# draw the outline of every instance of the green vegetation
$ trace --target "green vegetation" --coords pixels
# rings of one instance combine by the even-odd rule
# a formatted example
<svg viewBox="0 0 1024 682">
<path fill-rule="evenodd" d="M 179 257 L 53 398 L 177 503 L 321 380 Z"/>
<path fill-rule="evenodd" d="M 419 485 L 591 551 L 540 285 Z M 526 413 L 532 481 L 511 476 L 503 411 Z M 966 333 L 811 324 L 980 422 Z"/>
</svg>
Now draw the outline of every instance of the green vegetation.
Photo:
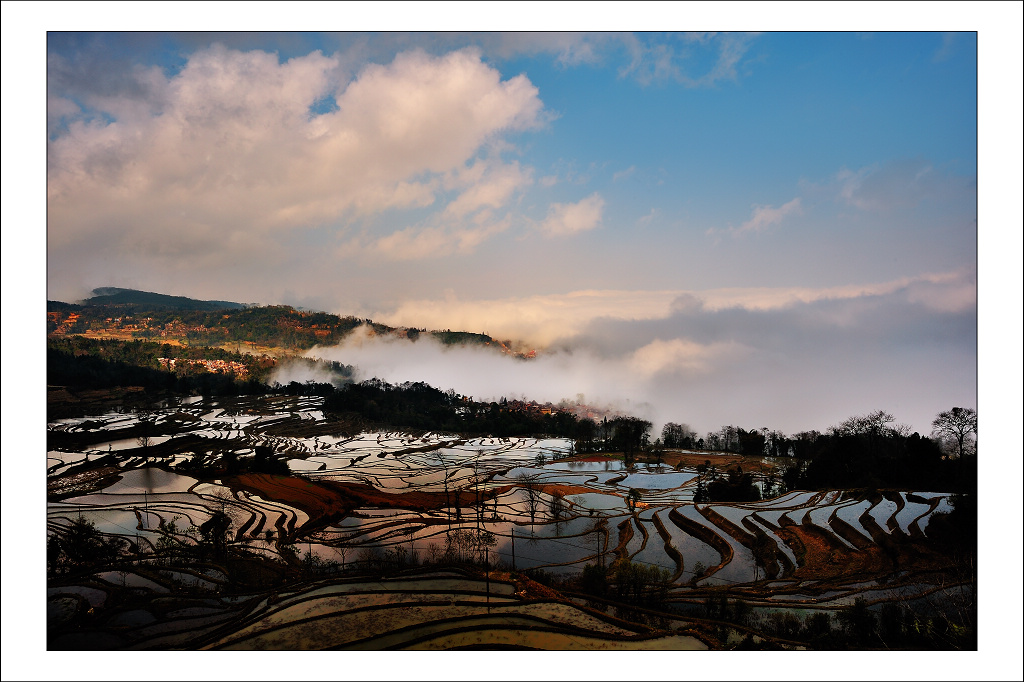
<svg viewBox="0 0 1024 682">
<path fill-rule="evenodd" d="M 494 340 L 489 336 L 485 334 L 480 334 L 462 331 L 456 331 L 446 330 L 431 332 L 431 336 L 445 345 L 485 344 L 491 343 Z"/>
<path fill-rule="evenodd" d="M 356 384 L 350 384 L 340 389 L 331 391 L 324 403 L 325 411 L 355 414 L 372 423 L 396 427 L 468 434 L 483 434 L 505 437 L 545 434 L 573 438 L 576 433 L 578 418 L 570 412 L 560 411 L 546 414 L 512 406 L 505 399 L 488 403 L 473 401 L 450 390 L 442 391 L 422 382 L 411 382 L 395 385 L 376 379 L 372 379 Z"/>
<path fill-rule="evenodd" d="M 728 470 L 725 476 L 719 475 L 718 471 L 708 460 L 705 463 L 696 467 L 698 474 L 694 501 L 698 503 L 727 501 L 744 502 L 761 500 L 761 492 L 755 484 L 752 474 L 743 472 L 739 464 Z"/>
<path fill-rule="evenodd" d="M 47 538 L 47 568 L 51 575 L 88 571 L 116 560 L 126 550 L 128 543 L 124 539 L 114 536 L 108 537 L 100 533 L 93 522 L 79 518 L 72 520 L 65 532 L 51 535 Z"/>
<path fill-rule="evenodd" d="M 882 410 L 868 415 L 853 417 L 830 429 L 828 434 L 802 434 L 795 451 L 798 462 L 784 471 L 783 480 L 787 489 L 864 488 L 893 488 L 946 490 L 966 492 L 974 489 L 973 467 L 963 470 L 963 463 L 944 455 L 940 442 L 914 433 L 908 434 L 909 429 L 890 426 L 894 418 Z"/>
<path fill-rule="evenodd" d="M 161 338 L 179 340 L 195 345 L 240 344 L 245 344 L 306 350 L 318 345 L 337 345 L 357 327 L 366 325 L 373 334 L 389 334 L 399 332 L 394 328 L 362 318 L 299 310 L 287 305 L 249 306 L 225 301 L 202 301 L 154 293 L 112 288 L 95 290 L 104 293 L 78 304 L 47 301 L 48 334 L 62 336 L 88 333 L 126 334 L 134 338 L 153 340 Z M 468 344 L 486 345 L 492 343 L 491 336 L 470 332 L 445 330 L 429 332 L 430 336 L 445 345 Z M 411 329 L 404 332 L 409 339 L 416 340 L 425 330 Z"/>
</svg>

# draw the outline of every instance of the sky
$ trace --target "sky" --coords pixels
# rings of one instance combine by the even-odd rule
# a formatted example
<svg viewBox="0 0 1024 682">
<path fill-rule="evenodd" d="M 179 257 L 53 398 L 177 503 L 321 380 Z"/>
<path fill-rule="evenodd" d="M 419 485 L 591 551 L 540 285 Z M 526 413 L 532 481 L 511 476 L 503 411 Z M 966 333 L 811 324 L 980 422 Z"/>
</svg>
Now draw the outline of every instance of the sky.
<svg viewBox="0 0 1024 682">
<path fill-rule="evenodd" d="M 542 359 L 530 368 L 499 356 L 480 358 L 370 339 L 314 352 L 391 381 L 422 380 L 485 400 L 514 395 L 554 402 L 570 398 L 639 414 L 655 422 L 680 421 L 703 433 L 727 424 L 792 432 L 826 428 L 852 415 L 884 408 L 912 429 L 927 432 L 933 415 L 953 405 L 976 407 L 977 309 L 977 34 L 964 33 L 316 34 L 51 33 L 47 40 L 47 297 L 79 301 L 97 286 L 120 286 L 199 298 L 287 304 L 408 326 L 482 332 L 538 349 Z"/>
<path fill-rule="evenodd" d="M 729 424 L 786 431 L 822 430 L 852 415 L 883 408 L 912 429 L 927 433 L 934 415 L 950 406 L 977 406 L 978 312 L 978 36 L 977 32 L 767 32 L 755 33 L 482 33 L 50 32 L 46 39 L 46 297 L 68 301 L 84 299 L 97 286 L 120 286 L 198 298 L 299 306 L 403 326 L 483 332 L 539 351 L 533 366 L 498 357 L 362 338 L 313 354 L 358 365 L 361 377 L 426 381 L 482 399 L 517 396 L 555 402 L 566 399 L 631 411 L 655 422 L 680 421 L 702 433 Z"/>
<path fill-rule="evenodd" d="M 345 346 L 315 352 L 391 381 L 422 380 L 483 399 L 504 395 L 611 406 L 661 422 L 685 422 L 702 434 L 727 424 L 795 432 L 826 427 L 881 408 L 923 434 L 939 410 L 978 406 L 983 434 L 1019 433 L 1021 409 L 1021 5 L 1013 3 L 867 4 L 589 5 L 585 15 L 570 6 L 486 6 L 346 5 L 346 29 L 595 28 L 597 33 L 377 33 L 152 32 L 157 29 L 308 27 L 323 5 L 251 5 L 242 17 L 229 5 L 141 5 L 4 3 L 4 351 L 17 345 L 12 315 L 42 316 L 12 298 L 28 290 L 38 299 L 80 300 L 98 286 L 120 286 L 198 298 L 299 306 L 399 325 L 484 332 L 540 350 L 531 364 L 490 354 L 355 335 Z M 760 28 L 762 33 L 608 33 L 609 28 Z M 22 395 L 9 390 L 10 362 L 4 374 L 5 425 Z M 68 29 L 148 29 L 145 33 L 52 32 Z"/>
</svg>

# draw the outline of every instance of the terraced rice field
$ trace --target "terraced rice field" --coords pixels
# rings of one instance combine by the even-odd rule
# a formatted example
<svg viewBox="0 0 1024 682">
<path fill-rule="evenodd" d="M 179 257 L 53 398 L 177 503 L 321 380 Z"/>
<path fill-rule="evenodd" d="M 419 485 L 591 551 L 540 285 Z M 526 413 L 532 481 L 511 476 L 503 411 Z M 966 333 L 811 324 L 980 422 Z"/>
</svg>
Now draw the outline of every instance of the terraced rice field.
<svg viewBox="0 0 1024 682">
<path fill-rule="evenodd" d="M 48 424 L 48 530 L 60 534 L 77 518 L 92 520 L 101 533 L 126 538 L 141 556 L 132 571 L 106 571 L 48 586 L 51 617 L 58 624 L 77 608 L 104 609 L 97 631 L 62 633 L 54 646 L 112 648 L 340 648 L 361 649 L 511 646 L 584 649 L 703 648 L 705 644 L 691 635 L 659 634 L 570 604 L 518 597 L 511 579 L 489 581 L 458 572 L 419 572 L 412 577 L 367 581 L 353 575 L 381 557 L 400 557 L 410 565 L 430 564 L 461 531 L 493 533 L 486 560 L 504 572 L 533 569 L 561 575 L 579 573 L 586 564 L 624 559 L 665 569 L 672 576 L 671 603 L 695 604 L 716 589 L 764 606 L 843 606 L 859 595 L 885 601 L 897 589 L 903 599 L 935 589 L 927 580 L 892 563 L 892 542 L 902 543 L 924 557 L 929 516 L 949 506 L 946 494 L 887 490 L 868 498 L 841 491 L 792 491 L 775 499 L 743 504 L 693 504 L 696 470 L 639 466 L 630 470 L 613 457 L 572 457 L 569 440 L 527 438 L 462 438 L 451 434 L 383 432 L 344 434 L 321 413 L 319 398 L 276 398 L 184 401 L 144 415 L 114 413 Z M 303 559 L 335 564 L 337 577 L 294 593 L 272 591 L 227 597 L 226 575 L 212 563 L 199 571 L 165 570 L 153 557 L 169 539 L 195 546 L 202 526 L 221 513 L 228 518 L 228 542 L 262 559 L 287 567 Z M 195 472 L 233 457 L 244 460 L 268 445 L 293 474 L 241 473 L 208 479 Z M 110 593 L 130 588 L 148 606 L 126 610 L 110 609 Z M 631 512 L 625 498 L 632 487 L 641 492 L 642 506 Z M 459 558 L 480 560 L 482 552 L 463 546 Z M 187 588 L 201 597 L 180 597 Z"/>
</svg>

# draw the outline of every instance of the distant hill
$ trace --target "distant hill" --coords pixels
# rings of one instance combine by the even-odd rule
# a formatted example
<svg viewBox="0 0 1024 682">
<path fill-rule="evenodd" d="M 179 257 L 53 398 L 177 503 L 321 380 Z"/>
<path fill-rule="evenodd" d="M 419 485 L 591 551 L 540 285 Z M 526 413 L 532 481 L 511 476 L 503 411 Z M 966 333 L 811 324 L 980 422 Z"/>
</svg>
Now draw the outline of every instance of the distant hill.
<svg viewBox="0 0 1024 682">
<path fill-rule="evenodd" d="M 463 331 L 396 328 L 367 319 L 298 309 L 285 305 L 247 305 L 235 302 L 212 300 L 203 301 L 185 297 L 113 287 L 93 289 L 94 296 L 76 304 L 47 300 L 47 334 L 58 337 L 89 333 L 100 337 L 183 341 L 191 345 L 238 343 L 305 350 L 318 345 L 336 345 L 357 327 L 366 326 L 371 334 L 401 336 L 413 341 L 427 335 L 446 345 L 473 345 L 490 346 L 499 352 L 522 358 L 532 357 L 534 353 L 519 352 L 485 334 Z"/>
<path fill-rule="evenodd" d="M 173 296 L 159 293 L 112 287 L 101 287 L 93 290 L 94 296 L 83 301 L 83 305 L 99 306 L 104 305 L 114 305 L 138 307 L 149 310 L 156 309 L 165 309 L 203 311 L 209 311 L 231 309 L 243 309 L 245 305 L 235 302 L 211 300 L 198 300 L 180 296 Z"/>
</svg>

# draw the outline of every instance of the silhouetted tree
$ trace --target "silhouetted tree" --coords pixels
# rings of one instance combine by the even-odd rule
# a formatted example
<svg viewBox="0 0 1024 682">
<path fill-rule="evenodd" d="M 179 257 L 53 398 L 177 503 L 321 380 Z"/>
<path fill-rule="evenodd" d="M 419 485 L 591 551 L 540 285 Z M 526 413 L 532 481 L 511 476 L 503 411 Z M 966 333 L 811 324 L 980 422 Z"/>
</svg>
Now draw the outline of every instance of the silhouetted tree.
<svg viewBox="0 0 1024 682">
<path fill-rule="evenodd" d="M 692 439 L 695 435 L 689 425 L 672 422 L 668 422 L 664 426 L 662 430 L 661 438 L 665 447 L 672 448 L 690 447 Z"/>
<path fill-rule="evenodd" d="M 971 434 L 977 435 L 977 415 L 976 410 L 969 408 L 954 407 L 947 411 L 940 412 L 932 422 L 933 432 L 941 438 L 948 438 L 955 442 L 957 446 L 958 458 L 962 460 L 965 454 L 965 447 Z"/>
<path fill-rule="evenodd" d="M 634 512 L 636 508 L 637 504 L 641 499 L 642 495 L 638 490 L 631 487 L 626 497 L 627 505 L 630 512 Z"/>
<path fill-rule="evenodd" d="M 531 524 L 535 522 L 535 517 L 540 503 L 539 476 L 536 474 L 528 474 L 522 473 L 515 478 L 526 495 L 527 505 L 531 520 Z"/>
</svg>

